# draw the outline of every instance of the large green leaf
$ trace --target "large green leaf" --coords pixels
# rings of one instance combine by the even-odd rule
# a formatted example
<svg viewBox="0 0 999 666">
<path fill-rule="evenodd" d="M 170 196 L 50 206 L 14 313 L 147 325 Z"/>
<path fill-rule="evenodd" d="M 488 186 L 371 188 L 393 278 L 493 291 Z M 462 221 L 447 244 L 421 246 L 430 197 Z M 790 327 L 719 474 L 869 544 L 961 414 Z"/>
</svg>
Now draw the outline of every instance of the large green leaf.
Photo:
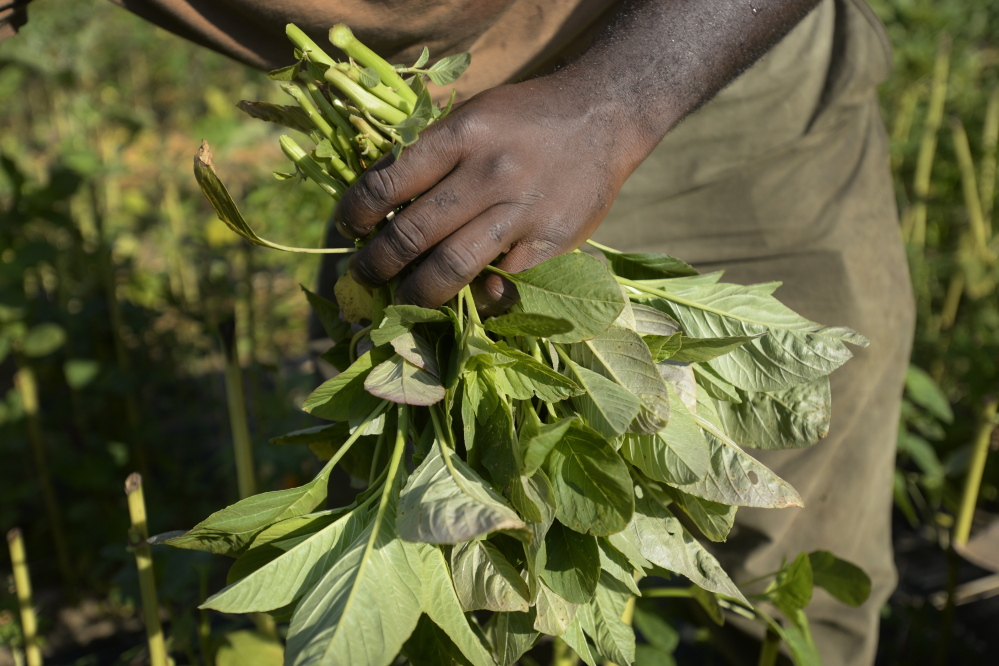
<svg viewBox="0 0 999 666">
<path fill-rule="evenodd" d="M 629 424 L 631 431 L 649 434 L 656 433 L 666 425 L 670 416 L 670 405 L 666 385 L 644 340 L 636 332 L 617 326 L 611 326 L 601 334 L 586 341 L 571 346 L 572 359 L 584 367 L 597 372 L 621 385 L 641 400 L 642 408 L 634 422 Z"/>
<path fill-rule="evenodd" d="M 372 369 L 392 356 L 392 351 L 382 348 L 375 348 L 361 356 L 348 368 L 343 372 L 323 383 L 309 395 L 302 407 L 306 411 L 318 417 L 334 421 L 344 421 L 365 416 L 380 403 L 381 399 L 371 394 L 365 389 L 364 384 Z"/>
<path fill-rule="evenodd" d="M 538 593 L 536 597 L 535 610 L 536 614 L 534 628 L 541 633 L 555 636 L 562 635 L 573 621 L 577 610 L 577 605 L 566 600 L 552 590 L 546 584 L 541 583 L 538 588 Z"/>
<path fill-rule="evenodd" d="M 570 360 L 567 364 L 568 373 L 573 377 L 584 392 L 572 399 L 573 404 L 589 426 L 608 439 L 613 439 L 626 431 L 642 408 L 641 400 L 627 389 L 615 382 Z"/>
<path fill-rule="evenodd" d="M 595 591 L 601 568 L 599 550 L 596 537 L 576 532 L 555 521 L 551 526 L 545 539 L 546 562 L 540 573 L 541 579 L 557 594 L 571 603 L 584 603 L 590 600 Z"/>
<path fill-rule="evenodd" d="M 577 609 L 577 614 L 569 624 L 565 631 L 561 634 L 561 638 L 569 645 L 587 666 L 597 666 L 598 662 L 598 657 L 594 654 L 592 646 L 586 637 L 583 631 Z"/>
<path fill-rule="evenodd" d="M 534 629 L 534 609 L 528 612 L 514 613 L 497 613 L 492 616 L 486 626 L 486 632 L 492 646 L 495 659 L 500 666 L 511 666 L 517 662 L 523 654 L 533 646 L 538 634 Z"/>
<path fill-rule="evenodd" d="M 227 584 L 231 585 L 259 569 L 296 546 L 301 542 L 311 537 L 354 508 L 350 507 L 345 510 L 331 511 L 320 511 L 286 519 L 272 525 L 261 532 L 252 540 L 245 552 L 239 555 L 227 572 Z"/>
<path fill-rule="evenodd" d="M 429 341 L 412 331 L 408 331 L 393 339 L 390 344 L 397 353 L 412 364 L 437 378 L 441 377 L 435 349 Z"/>
<path fill-rule="evenodd" d="M 677 361 L 686 362 L 705 362 L 726 354 L 762 336 L 762 334 L 754 336 L 726 336 L 714 338 L 707 338 L 681 337 L 681 348 L 671 358 Z"/>
<path fill-rule="evenodd" d="M 435 624 L 425 613 L 420 619 L 415 630 L 403 646 L 403 653 L 407 658 L 412 666 L 471 666 L 471 662 L 464 656 L 446 632 Z"/>
<path fill-rule="evenodd" d="M 574 416 L 562 419 L 546 424 L 541 424 L 535 412 L 529 409 L 524 421 L 521 426 L 520 439 L 523 453 L 524 469 L 524 475 L 530 477 L 543 466 L 551 450 L 561 439 L 570 426 L 577 420 Z"/>
<path fill-rule="evenodd" d="M 748 392 L 738 389 L 741 403 L 719 401 L 716 405 L 719 418 L 727 433 L 744 447 L 768 449 L 785 449 L 811 446 L 827 435 L 831 416 L 831 398 L 829 378 L 823 377 L 812 382 L 776 392 Z"/>
<path fill-rule="evenodd" d="M 526 530 L 527 526 L 501 496 L 462 460 L 448 451 L 443 451 L 436 441 L 430 452 L 408 481 L 400 496 L 397 526 L 400 537 L 410 541 L 444 544 L 457 544 L 500 530 Z M 446 463 L 445 455 L 449 456 L 453 472 Z"/>
<path fill-rule="evenodd" d="M 724 379 L 745 390 L 756 391 L 774 391 L 813 381 L 830 373 L 852 357 L 844 342 L 866 346 L 867 339 L 846 327 L 822 326 L 805 319 L 782 304 L 771 295 L 777 285 L 771 284 L 745 286 L 723 283 L 711 285 L 697 284 L 685 286 L 668 282 L 658 289 L 664 298 L 651 301 L 652 305 L 662 308 L 679 321 L 688 335 L 703 338 L 723 336 L 763 336 L 708 362 Z"/>
<path fill-rule="evenodd" d="M 732 528 L 738 507 L 705 500 L 688 494 L 667 485 L 662 488 L 664 494 L 668 497 L 687 514 L 691 521 L 705 537 L 712 541 L 719 542 L 724 542 Z"/>
<path fill-rule="evenodd" d="M 776 508 L 799 507 L 803 505 L 800 496 L 789 484 L 743 450 L 717 426 L 699 415 L 695 417 L 702 428 L 709 446 L 710 468 L 703 478 L 691 484 L 670 484 L 691 495 L 723 504 L 764 508 Z"/>
<path fill-rule="evenodd" d="M 394 502 L 390 499 L 381 520 L 373 520 L 346 549 L 338 560 L 300 600 L 295 608 L 288 634 L 286 665 L 295 666 L 310 664 L 364 666 L 387 666 L 391 664 L 416 625 L 423 609 L 424 594 L 422 575 L 423 564 L 418 552 L 407 548 L 394 529 Z"/>
<path fill-rule="evenodd" d="M 601 536 L 612 534 L 624 529 L 631 517 L 634 507 L 633 488 L 626 463 L 600 435 L 586 427 L 574 424 L 549 454 L 548 472 L 554 491 L 557 517 L 566 526 L 578 532 Z"/>
<path fill-rule="evenodd" d="M 419 406 L 429 406 L 441 401 L 445 395 L 445 388 L 439 379 L 430 372 L 416 365 L 397 353 L 371 370 L 364 381 L 363 388 L 372 395 L 395 403 Z"/>
<path fill-rule="evenodd" d="M 714 557 L 689 533 L 666 506 L 666 500 L 657 489 L 650 485 L 642 485 L 636 493 L 636 508 L 634 516 L 627 529 L 630 537 L 638 546 L 642 555 L 655 565 L 684 576 L 703 589 L 733 597 L 748 604 L 739 589 L 731 580 Z"/>
<path fill-rule="evenodd" d="M 869 598 L 871 590 L 871 579 L 861 568 L 826 551 L 816 551 L 809 554 L 814 585 L 823 588 L 838 600 L 851 606 L 857 607 L 863 604 Z"/>
<path fill-rule="evenodd" d="M 368 512 L 363 509 L 348 514 L 324 528 L 308 536 L 282 554 L 260 568 L 220 591 L 204 602 L 201 607 L 229 613 L 240 613 L 275 610 L 289 604 L 304 593 L 314 584 L 335 564 L 347 546 L 357 538 L 367 524 Z"/>
<path fill-rule="evenodd" d="M 697 275 L 698 271 L 682 260 L 665 254 L 637 253 L 622 253 L 603 251 L 613 271 L 622 277 L 638 280 L 646 280 L 664 278 L 673 278 Z"/>
<path fill-rule="evenodd" d="M 625 437 L 620 451 L 622 455 L 646 475 L 655 480 L 673 484 L 690 484 L 704 478 L 710 469 L 709 446 L 696 422 L 681 400 L 671 391 L 669 396 L 671 401 L 672 417 L 664 430 L 654 435 L 640 435 L 630 434 Z"/>
<path fill-rule="evenodd" d="M 679 323 L 669 316 L 657 309 L 638 303 L 629 303 L 635 320 L 635 332 L 644 337 L 649 336 L 660 338 L 668 338 L 680 333 Z"/>
<path fill-rule="evenodd" d="M 620 552 L 609 542 L 608 537 L 598 538 L 600 557 L 601 575 L 608 575 L 614 578 L 628 589 L 633 595 L 642 596 L 637 584 L 636 573 L 640 574 L 639 578 L 644 576 L 644 571 L 635 569 L 624 554 Z"/>
<path fill-rule="evenodd" d="M 455 589 L 465 611 L 482 610 L 514 612 L 526 612 L 529 608 L 530 594 L 527 584 L 516 569 L 494 545 L 484 540 L 474 540 L 453 547 L 451 558 L 451 571 Z"/>
<path fill-rule="evenodd" d="M 469 619 L 465 616 L 452 582 L 446 559 L 438 546 L 415 543 L 405 543 L 406 548 L 417 552 L 422 561 L 421 580 L 423 592 L 423 610 L 437 626 L 444 630 L 449 637 L 467 659 L 476 666 L 494 666 L 494 661 L 479 635 L 469 624 Z"/>
<path fill-rule="evenodd" d="M 510 274 L 490 266 L 489 270 L 501 274 L 516 285 L 520 301 L 513 311 L 539 314 L 565 319 L 573 325 L 573 331 L 550 336 L 551 341 L 564 343 L 581 341 L 600 334 L 617 318 L 625 304 L 625 299 L 615 279 L 599 261 L 588 255 L 576 252 L 555 257 L 523 272 Z"/>
<path fill-rule="evenodd" d="M 550 402 L 557 402 L 581 393 L 582 389 L 573 381 L 544 364 L 523 353 L 498 345 L 497 348 L 503 349 L 503 354 L 515 359 L 513 363 L 501 365 L 495 368 L 497 388 L 503 393 L 517 400 L 528 400 L 534 397 Z"/>
<path fill-rule="evenodd" d="M 604 572 L 600 577 L 595 595 L 587 604 L 580 605 L 577 610 L 577 616 L 583 629 L 593 640 L 598 651 L 607 659 L 623 666 L 632 664 L 635 657 L 635 636 L 631 626 L 625 623 L 622 618 L 628 602 L 632 594 L 629 588 L 613 577 Z"/>
<path fill-rule="evenodd" d="M 486 330 L 502 337 L 527 336 L 538 338 L 547 338 L 553 335 L 569 333 L 573 330 L 573 326 L 569 321 L 556 317 L 534 313 L 518 312 L 513 312 L 486 320 L 483 325 Z"/>
<path fill-rule="evenodd" d="M 171 546 L 220 554 L 235 554 L 241 552 L 254 537 L 270 525 L 285 519 L 310 513 L 325 502 L 327 495 L 327 482 L 334 463 L 328 463 L 312 481 L 296 488 L 263 493 L 246 498 L 226 508 L 214 513 L 183 535 L 155 539 L 154 543 L 165 543 Z"/>
</svg>

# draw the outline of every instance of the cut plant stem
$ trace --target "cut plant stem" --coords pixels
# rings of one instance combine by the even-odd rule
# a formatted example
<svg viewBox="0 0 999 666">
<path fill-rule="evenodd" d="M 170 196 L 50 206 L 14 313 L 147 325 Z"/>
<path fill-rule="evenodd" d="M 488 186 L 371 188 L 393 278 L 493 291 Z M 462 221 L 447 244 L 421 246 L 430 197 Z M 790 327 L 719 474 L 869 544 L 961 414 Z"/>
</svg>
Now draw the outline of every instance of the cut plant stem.
<svg viewBox="0 0 999 666">
<path fill-rule="evenodd" d="M 392 65 L 379 56 L 366 46 L 356 39 L 349 27 L 343 24 L 337 24 L 329 31 L 329 39 L 331 43 L 342 51 L 350 58 L 364 67 L 370 67 L 376 70 L 382 83 L 393 90 L 402 98 L 411 105 L 415 105 L 417 98 L 416 94 L 412 91 Z"/>
<path fill-rule="evenodd" d="M 313 61 L 328 66 L 332 66 L 336 63 L 332 58 L 298 27 L 290 23 L 286 25 L 286 35 L 295 46 L 305 54 L 308 54 Z"/>
<path fill-rule="evenodd" d="M 996 429 L 997 401 L 996 397 L 989 397 L 982 408 L 979 418 L 979 426 L 966 478 L 959 510 L 955 523 L 952 540 L 956 547 L 961 547 L 967 544 L 970 533 L 972 520 L 977 502 L 988 453 L 992 433 Z"/>
<path fill-rule="evenodd" d="M 338 202 L 345 193 L 347 188 L 345 184 L 335 179 L 323 169 L 321 165 L 308 154 L 300 145 L 287 135 L 283 135 L 278 139 L 282 149 L 286 156 L 299 167 L 306 176 L 314 181 L 325 191 Z"/>
<path fill-rule="evenodd" d="M 366 111 L 382 121 L 392 125 L 401 123 L 408 118 L 408 114 L 392 106 L 374 95 L 337 68 L 331 67 L 325 71 L 325 79 L 341 92 L 362 111 Z"/>
<path fill-rule="evenodd" d="M 283 91 L 294 99 L 316 129 L 324 136 L 332 142 L 336 139 L 334 129 L 318 110 L 310 97 L 305 94 L 298 86 L 292 83 L 285 83 L 280 86 Z"/>
<path fill-rule="evenodd" d="M 350 122 L 362 135 L 370 141 L 371 145 L 383 153 L 390 151 L 392 147 L 392 142 L 387 139 L 376 129 L 364 119 L 358 116 L 350 115 Z"/>
<path fill-rule="evenodd" d="M 408 115 L 413 113 L 414 109 L 414 104 L 407 101 L 397 94 L 390 88 L 379 82 L 374 86 L 368 86 L 362 79 L 362 74 L 360 69 L 355 64 L 349 63 L 339 63 L 335 66 L 361 86 L 386 103 Z"/>
<path fill-rule="evenodd" d="M 346 134 L 351 139 L 355 136 L 355 132 L 348 122 L 348 114 L 345 108 L 342 109 L 330 102 L 322 91 L 312 78 L 306 72 L 301 72 L 299 76 L 306 88 L 310 96 L 318 107 L 326 120 L 330 122 L 338 129 Z"/>
<path fill-rule="evenodd" d="M 227 404 L 230 425 L 232 433 L 239 495 L 240 500 L 256 493 L 256 484 L 252 446 L 247 420 L 247 415 L 241 368 L 235 342 L 235 320 L 231 318 L 220 323 L 219 330 L 225 356 L 225 381 Z"/>
<path fill-rule="evenodd" d="M 41 666 L 43 662 L 37 634 L 37 621 L 34 609 L 32 591 L 29 572 L 21 530 L 15 527 L 6 533 L 11 559 L 15 589 L 20 613 L 26 666 Z"/>
<path fill-rule="evenodd" d="M 141 475 L 134 473 L 126 479 L 125 488 L 131 525 L 129 532 L 129 545 L 134 552 L 138 574 L 151 666 L 167 666 L 168 662 L 160 619 L 152 557 L 148 543 L 148 530 Z"/>
<path fill-rule="evenodd" d="M 69 555 L 69 549 L 66 539 L 66 531 L 61 506 L 56 495 L 49 468 L 44 438 L 39 415 L 39 403 L 36 379 L 32 368 L 18 356 L 17 360 L 20 367 L 15 375 L 15 383 L 25 415 L 29 441 L 35 461 L 42 497 L 45 507 L 61 577 L 64 583 L 71 588 L 75 586 L 76 581 Z"/>
</svg>

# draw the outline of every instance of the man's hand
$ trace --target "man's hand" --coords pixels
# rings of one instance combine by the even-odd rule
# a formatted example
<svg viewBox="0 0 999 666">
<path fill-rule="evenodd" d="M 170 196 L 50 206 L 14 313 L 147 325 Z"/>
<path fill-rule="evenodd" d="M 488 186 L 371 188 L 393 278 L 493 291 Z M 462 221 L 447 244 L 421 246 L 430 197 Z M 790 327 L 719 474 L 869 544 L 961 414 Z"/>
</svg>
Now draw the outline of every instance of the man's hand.
<svg viewBox="0 0 999 666">
<path fill-rule="evenodd" d="M 751 64 L 795 24 L 818 0 L 736 3 L 723 0 L 644 0 L 623 4 L 619 17 L 582 57 L 555 74 L 482 92 L 422 133 L 419 141 L 394 161 L 390 155 L 374 165 L 348 190 L 333 216 L 341 233 L 353 239 L 368 234 L 389 212 L 419 197 L 401 211 L 351 260 L 351 271 L 357 281 L 374 286 L 386 283 L 420 257 L 419 266 L 403 280 L 396 293 L 400 300 L 428 307 L 440 306 L 473 280 L 485 266 L 503 254 L 497 266 L 513 273 L 580 246 L 596 229 L 628 176 L 673 126 Z M 513 303 L 513 289 L 495 274 L 485 280 L 477 296 L 482 308 L 495 311 Z"/>
</svg>

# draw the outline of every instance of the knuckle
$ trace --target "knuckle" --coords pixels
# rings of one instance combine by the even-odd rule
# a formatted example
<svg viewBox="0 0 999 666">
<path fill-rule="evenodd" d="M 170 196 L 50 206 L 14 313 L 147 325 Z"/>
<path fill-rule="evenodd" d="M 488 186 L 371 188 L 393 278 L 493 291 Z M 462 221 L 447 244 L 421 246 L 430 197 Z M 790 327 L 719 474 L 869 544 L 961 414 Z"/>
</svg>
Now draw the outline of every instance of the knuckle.
<svg viewBox="0 0 999 666">
<path fill-rule="evenodd" d="M 356 184 L 363 201 L 372 212 L 380 212 L 394 207 L 397 193 L 399 189 L 397 180 L 389 166 L 385 168 L 369 170 Z"/>
<path fill-rule="evenodd" d="M 446 244 L 439 247 L 436 265 L 443 279 L 449 282 L 467 284 L 477 275 L 478 269 L 471 249 L 455 244 Z"/>
<path fill-rule="evenodd" d="M 410 215 L 404 215 L 395 218 L 385 229 L 383 233 L 386 234 L 385 241 L 389 249 L 402 263 L 407 264 L 415 259 L 428 249 L 428 238 L 419 221 Z"/>
</svg>

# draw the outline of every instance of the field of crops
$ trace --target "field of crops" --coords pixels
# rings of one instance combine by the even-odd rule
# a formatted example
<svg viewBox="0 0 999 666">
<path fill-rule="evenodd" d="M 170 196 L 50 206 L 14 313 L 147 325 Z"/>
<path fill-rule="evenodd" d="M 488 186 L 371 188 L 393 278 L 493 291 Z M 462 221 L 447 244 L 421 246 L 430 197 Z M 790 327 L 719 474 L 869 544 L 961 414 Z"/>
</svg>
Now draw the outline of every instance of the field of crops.
<svg viewBox="0 0 999 666">
<path fill-rule="evenodd" d="M 283 159 L 273 126 L 248 120 L 233 104 L 243 98 L 289 103 L 268 77 L 177 39 L 108 4 L 50 0 L 32 6 L 31 20 L 18 37 L 0 44 L 0 498 L 0 529 L 20 528 L 31 569 L 41 642 L 49 663 L 86 665 L 143 663 L 147 643 L 124 485 L 129 472 L 141 471 L 150 535 L 189 526 L 249 493 L 238 481 L 232 440 L 252 445 L 256 490 L 295 488 L 311 479 L 323 466 L 306 448 L 268 444 L 268 438 L 317 423 L 299 408 L 317 382 L 306 331 L 310 308 L 300 285 L 314 285 L 318 259 L 245 244 L 217 218 L 190 173 L 191 160 L 202 139 L 210 141 L 230 190 L 262 236 L 300 247 L 318 246 L 331 205 L 324 192 L 273 178 Z M 885 609 L 879 663 L 987 663 L 999 657 L 999 647 L 988 629 L 999 620 L 999 598 L 983 599 L 952 608 L 945 591 L 987 574 L 948 555 L 976 445 L 999 389 L 999 224 L 996 163 L 999 134 L 999 7 L 989 0 L 874 0 L 895 46 L 895 73 L 882 90 L 903 229 L 917 298 L 919 322 L 899 440 L 895 517 L 900 589 Z M 225 563 L 207 553 L 156 547 L 154 553 L 160 609 L 168 649 L 178 664 L 280 664 L 272 621 L 262 614 L 243 616 L 197 609 L 198 604 L 225 584 Z M 646 651 L 644 664 L 676 663 L 722 663 L 692 614 L 664 599 L 659 616 L 640 607 L 635 622 L 641 632 L 663 637 Z M 0 557 L 0 666 L 22 662 L 24 639 L 10 560 Z M 999 456 L 992 455 L 980 473 L 979 511 L 999 514 Z"/>
</svg>

